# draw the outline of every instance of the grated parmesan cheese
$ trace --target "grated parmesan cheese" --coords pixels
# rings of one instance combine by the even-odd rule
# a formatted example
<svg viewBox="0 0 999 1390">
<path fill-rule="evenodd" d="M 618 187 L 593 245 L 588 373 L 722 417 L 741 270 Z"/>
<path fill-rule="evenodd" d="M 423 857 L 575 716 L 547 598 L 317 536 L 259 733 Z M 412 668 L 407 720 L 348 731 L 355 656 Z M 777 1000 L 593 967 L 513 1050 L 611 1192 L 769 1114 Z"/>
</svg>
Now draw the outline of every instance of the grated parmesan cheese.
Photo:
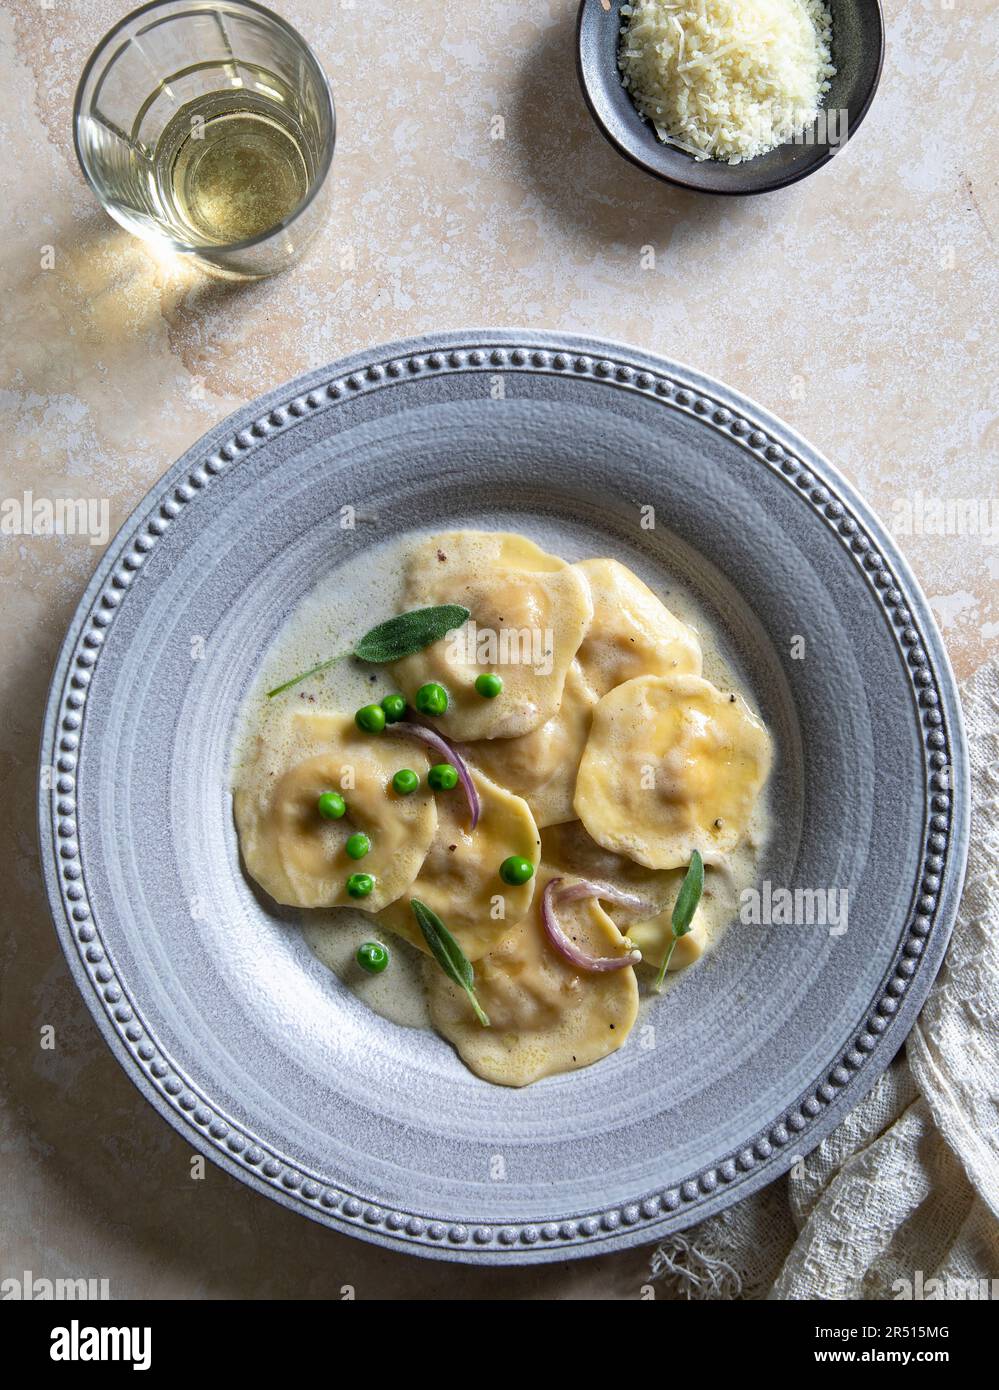
<svg viewBox="0 0 999 1390">
<path fill-rule="evenodd" d="M 822 0 L 633 0 L 621 7 L 623 23 L 618 62 L 624 84 L 641 115 L 651 123 L 660 139 L 684 150 L 699 160 L 713 158 L 737 165 L 799 135 L 813 123 L 835 70 L 831 63 L 831 17 Z"/>
</svg>

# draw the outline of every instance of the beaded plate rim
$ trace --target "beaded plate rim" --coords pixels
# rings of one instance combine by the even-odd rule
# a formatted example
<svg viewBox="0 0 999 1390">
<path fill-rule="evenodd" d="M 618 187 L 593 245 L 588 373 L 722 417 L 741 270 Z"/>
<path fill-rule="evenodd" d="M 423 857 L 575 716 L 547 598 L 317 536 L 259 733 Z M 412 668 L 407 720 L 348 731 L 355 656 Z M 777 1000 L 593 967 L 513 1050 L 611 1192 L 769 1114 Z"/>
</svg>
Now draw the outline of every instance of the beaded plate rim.
<svg viewBox="0 0 999 1390">
<path fill-rule="evenodd" d="M 135 1085 L 193 1146 L 248 1185 L 327 1226 L 391 1247 L 439 1258 L 497 1264 L 565 1259 L 654 1240 L 716 1212 L 781 1175 L 801 1152 L 815 1146 L 869 1090 L 903 1041 L 939 967 L 954 922 L 963 879 L 969 828 L 968 768 L 960 706 L 948 659 L 928 605 L 894 542 L 844 478 L 793 430 L 736 391 L 673 361 L 614 342 L 555 332 L 510 329 L 461 331 L 424 336 L 369 349 L 307 374 L 243 408 L 200 439 L 151 489 L 110 543 L 76 610 L 61 648 L 48 694 L 40 757 L 54 772 L 51 789 L 39 779 L 39 829 L 42 865 L 52 916 L 71 971 L 103 1036 Z M 151 1033 L 131 992 L 110 961 L 89 902 L 76 822 L 76 753 L 90 682 L 105 636 L 147 557 L 183 509 L 267 439 L 341 402 L 422 375 L 509 371 L 583 377 L 648 396 L 730 437 L 786 483 L 838 538 L 882 607 L 907 672 L 921 731 L 927 806 L 918 879 L 892 963 L 850 1044 L 795 1101 L 743 1147 L 670 1187 L 560 1222 L 454 1222 L 439 1214 L 388 1208 L 304 1170 L 231 1119 L 173 1062 Z"/>
</svg>

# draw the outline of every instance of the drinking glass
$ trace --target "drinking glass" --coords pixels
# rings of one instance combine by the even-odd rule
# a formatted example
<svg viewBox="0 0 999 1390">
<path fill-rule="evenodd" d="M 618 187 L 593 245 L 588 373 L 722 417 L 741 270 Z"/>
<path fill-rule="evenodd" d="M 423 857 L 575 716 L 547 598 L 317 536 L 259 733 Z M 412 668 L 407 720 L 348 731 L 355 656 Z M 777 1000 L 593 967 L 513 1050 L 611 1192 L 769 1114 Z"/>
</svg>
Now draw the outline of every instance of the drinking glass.
<svg viewBox="0 0 999 1390">
<path fill-rule="evenodd" d="M 74 103 L 74 137 L 81 168 L 106 211 L 131 232 L 163 243 L 214 273 L 231 278 L 254 279 L 281 271 L 299 257 L 325 216 L 335 133 L 335 109 L 325 73 L 301 36 L 280 17 L 250 0 L 155 0 L 125 17 L 103 38 L 84 69 Z"/>
</svg>

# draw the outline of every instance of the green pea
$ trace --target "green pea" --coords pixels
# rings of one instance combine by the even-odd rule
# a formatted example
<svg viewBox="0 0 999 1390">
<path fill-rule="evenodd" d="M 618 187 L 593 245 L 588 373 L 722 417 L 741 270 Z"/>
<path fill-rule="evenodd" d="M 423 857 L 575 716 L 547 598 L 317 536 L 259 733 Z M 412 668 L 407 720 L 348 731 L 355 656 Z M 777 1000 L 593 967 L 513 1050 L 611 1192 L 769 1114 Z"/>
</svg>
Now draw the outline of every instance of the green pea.
<svg viewBox="0 0 999 1390">
<path fill-rule="evenodd" d="M 396 793 L 400 795 L 409 795 L 418 788 L 420 781 L 419 776 L 410 769 L 401 769 L 393 776 L 392 785 Z"/>
<path fill-rule="evenodd" d="M 493 673 L 482 673 L 475 680 L 475 691 L 484 698 L 489 699 L 495 698 L 501 691 L 503 687 L 502 678 Z"/>
<path fill-rule="evenodd" d="M 444 763 L 432 766 L 427 773 L 427 783 L 434 791 L 444 791 L 453 789 L 459 781 L 457 770 L 452 765 Z"/>
<path fill-rule="evenodd" d="M 379 974 L 383 972 L 389 963 L 389 953 L 386 947 L 379 942 L 369 941 L 359 946 L 356 955 L 357 964 L 369 974 Z"/>
<path fill-rule="evenodd" d="M 323 819 L 332 820 L 342 818 L 346 811 L 346 804 L 343 798 L 338 792 L 332 791 L 323 792 L 318 798 L 317 808 L 319 814 Z"/>
<path fill-rule="evenodd" d="M 355 860 L 363 858 L 371 849 L 371 841 L 366 834 L 359 832 L 349 836 L 345 845 L 345 849 L 348 856 Z"/>
<path fill-rule="evenodd" d="M 371 704 L 360 708 L 355 714 L 355 722 L 362 731 L 374 733 L 380 733 L 386 726 L 386 714 L 380 705 Z"/>
<path fill-rule="evenodd" d="M 447 693 L 443 686 L 437 683 L 427 683 L 420 687 L 415 696 L 415 707 L 421 713 L 432 716 L 441 716 L 447 711 L 449 701 Z"/>
<path fill-rule="evenodd" d="M 381 707 L 384 712 L 386 722 L 391 724 L 403 719 L 406 712 L 406 701 L 404 695 L 393 693 L 384 697 L 381 702 Z"/>
<path fill-rule="evenodd" d="M 508 884 L 514 886 L 522 885 L 530 880 L 534 873 L 534 867 L 528 859 L 520 856 L 509 856 L 500 865 L 499 872 L 501 879 Z"/>
<path fill-rule="evenodd" d="M 351 898 L 361 898 L 370 895 L 374 886 L 374 878 L 368 873 L 356 873 L 350 875 L 346 882 L 346 891 Z"/>
</svg>

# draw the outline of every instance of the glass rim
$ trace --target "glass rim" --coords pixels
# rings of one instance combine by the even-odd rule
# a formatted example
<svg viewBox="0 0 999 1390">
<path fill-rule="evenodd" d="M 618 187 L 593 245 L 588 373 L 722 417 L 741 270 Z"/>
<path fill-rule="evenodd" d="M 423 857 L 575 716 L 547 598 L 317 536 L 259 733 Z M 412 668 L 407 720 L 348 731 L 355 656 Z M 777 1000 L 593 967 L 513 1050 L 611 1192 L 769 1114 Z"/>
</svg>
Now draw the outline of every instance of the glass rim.
<svg viewBox="0 0 999 1390">
<path fill-rule="evenodd" d="M 163 231 L 158 232 L 160 240 L 177 252 L 207 258 L 211 255 L 246 250 L 266 242 L 295 223 L 310 206 L 324 185 L 330 169 L 336 141 L 336 111 L 331 85 L 323 68 L 308 42 L 288 21 L 255 0 L 148 0 L 148 2 L 127 13 L 101 37 L 85 63 L 74 94 L 72 119 L 74 149 L 81 172 L 103 209 L 130 232 L 141 235 L 123 223 L 121 218 L 109 207 L 84 158 L 79 135 L 85 89 L 98 61 L 124 29 L 140 16 L 177 4 L 180 15 L 186 2 L 192 12 L 217 8 L 244 9 L 263 16 L 289 37 L 300 47 L 318 80 L 318 84 L 325 96 L 330 124 L 330 134 L 313 184 L 298 205 L 284 218 L 266 231 L 242 240 L 207 246 L 182 241 Z"/>
</svg>

